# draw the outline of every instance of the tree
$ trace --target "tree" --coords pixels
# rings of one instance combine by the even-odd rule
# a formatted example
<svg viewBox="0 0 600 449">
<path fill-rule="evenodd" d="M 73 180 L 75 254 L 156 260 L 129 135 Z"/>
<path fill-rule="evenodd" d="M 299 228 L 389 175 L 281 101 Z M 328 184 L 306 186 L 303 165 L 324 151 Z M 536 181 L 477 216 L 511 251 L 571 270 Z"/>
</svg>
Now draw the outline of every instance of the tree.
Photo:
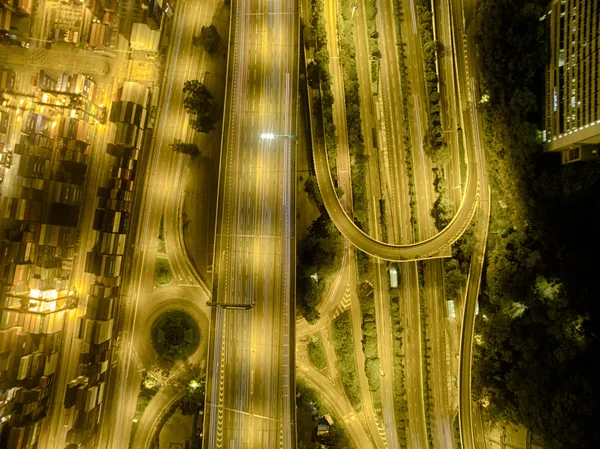
<svg viewBox="0 0 600 449">
<path fill-rule="evenodd" d="M 184 143 L 179 139 L 175 139 L 171 146 L 173 151 L 189 155 L 193 158 L 200 154 L 200 150 L 198 148 L 196 144 Z"/>
<path fill-rule="evenodd" d="M 193 38 L 193 44 L 198 46 L 202 46 L 210 55 L 217 51 L 220 45 L 221 38 L 214 24 L 209 26 L 204 26 L 202 27 L 200 35 Z"/>
<path fill-rule="evenodd" d="M 205 395 L 205 377 L 202 373 L 201 375 L 193 379 L 187 383 L 185 387 L 186 389 L 185 398 L 191 402 L 201 407 L 205 406 L 204 405 Z"/>
<path fill-rule="evenodd" d="M 170 370 L 165 367 L 155 363 L 146 370 L 137 370 L 143 374 L 142 386 L 147 390 L 153 392 L 157 391 L 164 386 L 169 382 L 169 378 Z"/>
<path fill-rule="evenodd" d="M 205 133 L 215 129 L 215 124 L 221 119 L 221 111 L 215 100 L 213 95 L 209 91 L 202 83 L 197 80 L 189 80 L 184 83 L 183 93 L 184 97 L 184 109 L 194 117 L 190 120 L 190 124 L 194 130 Z"/>
</svg>

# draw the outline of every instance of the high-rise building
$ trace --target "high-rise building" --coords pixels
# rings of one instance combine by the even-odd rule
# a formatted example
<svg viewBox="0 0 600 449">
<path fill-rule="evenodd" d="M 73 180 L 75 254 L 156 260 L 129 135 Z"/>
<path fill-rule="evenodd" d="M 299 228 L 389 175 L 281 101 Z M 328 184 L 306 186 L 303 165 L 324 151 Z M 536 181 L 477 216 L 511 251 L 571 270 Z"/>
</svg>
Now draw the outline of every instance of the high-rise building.
<svg viewBox="0 0 600 449">
<path fill-rule="evenodd" d="M 600 160 L 600 2 L 596 0 L 552 0 L 548 7 L 546 16 L 548 45 L 549 50 L 546 77 L 545 114 L 544 119 L 544 139 L 547 151 L 561 152 L 563 164 L 583 160 Z"/>
</svg>

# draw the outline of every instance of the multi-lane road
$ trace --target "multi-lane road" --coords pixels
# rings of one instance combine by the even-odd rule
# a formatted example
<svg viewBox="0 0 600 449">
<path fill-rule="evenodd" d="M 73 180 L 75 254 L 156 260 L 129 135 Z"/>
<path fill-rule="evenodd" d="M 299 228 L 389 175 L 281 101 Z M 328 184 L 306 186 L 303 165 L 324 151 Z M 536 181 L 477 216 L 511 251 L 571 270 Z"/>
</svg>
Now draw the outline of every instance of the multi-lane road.
<svg viewBox="0 0 600 449">
<path fill-rule="evenodd" d="M 313 145 L 316 177 L 324 204 L 332 220 L 340 232 L 356 247 L 366 253 L 384 260 L 399 261 L 407 261 L 433 257 L 449 248 L 462 234 L 471 221 L 477 205 L 479 194 L 477 179 L 478 175 L 478 167 L 474 157 L 468 163 L 467 185 L 464 198 L 459 209 L 450 224 L 432 238 L 411 244 L 398 245 L 381 242 L 366 234 L 356 226 L 353 220 L 345 211 L 336 192 L 327 158 L 327 153 L 324 145 Z"/>
<path fill-rule="evenodd" d="M 298 4 L 296 0 L 272 2 L 233 0 L 232 4 L 229 61 L 218 194 L 214 260 L 212 301 L 221 304 L 253 304 L 252 310 L 236 310 L 214 307 L 211 317 L 203 447 L 207 448 L 278 447 L 294 448 L 295 442 L 294 339 L 295 219 L 295 190 L 291 183 L 295 176 L 295 141 L 287 137 L 269 138 L 263 135 L 292 136 L 296 134 L 296 105 L 299 29 Z"/>
<path fill-rule="evenodd" d="M 141 331 L 157 305 L 152 302 L 154 290 L 154 269 L 158 244 L 158 236 L 161 217 L 165 215 L 165 235 L 168 247 L 168 253 L 174 272 L 174 283 L 188 290 L 186 296 L 194 298 L 199 302 L 205 302 L 209 295 L 186 260 L 173 228 L 179 229 L 178 221 L 181 190 L 176 188 L 182 178 L 185 156 L 173 152 L 169 145 L 176 139 L 189 139 L 188 118 L 183 108 L 183 83 L 189 79 L 202 79 L 203 72 L 210 68 L 205 60 L 207 56 L 192 44 L 192 37 L 200 33 L 200 28 L 211 23 L 218 2 L 214 0 L 200 4 L 190 0 L 184 0 L 178 4 L 175 17 L 175 24 L 162 87 L 156 123 L 143 179 L 136 194 L 137 227 L 132 232 L 130 273 L 124 286 L 118 317 L 119 345 L 115 364 L 112 369 L 100 438 L 100 447 L 127 447 L 129 441 L 139 388 L 140 376 L 136 367 L 136 352 L 144 346 L 147 335 Z"/>
</svg>

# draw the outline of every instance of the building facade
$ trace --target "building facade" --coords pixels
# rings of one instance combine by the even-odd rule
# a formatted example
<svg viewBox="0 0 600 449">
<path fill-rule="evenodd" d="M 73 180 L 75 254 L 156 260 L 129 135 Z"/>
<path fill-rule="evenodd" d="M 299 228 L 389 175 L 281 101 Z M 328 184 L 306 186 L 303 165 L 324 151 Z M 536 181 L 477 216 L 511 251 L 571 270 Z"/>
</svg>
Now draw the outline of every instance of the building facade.
<svg viewBox="0 0 600 449">
<path fill-rule="evenodd" d="M 548 7 L 546 16 L 548 44 L 548 56 L 543 137 L 548 151 L 561 152 L 563 164 L 583 160 L 600 160 L 600 3 L 596 0 L 552 0 Z"/>
</svg>

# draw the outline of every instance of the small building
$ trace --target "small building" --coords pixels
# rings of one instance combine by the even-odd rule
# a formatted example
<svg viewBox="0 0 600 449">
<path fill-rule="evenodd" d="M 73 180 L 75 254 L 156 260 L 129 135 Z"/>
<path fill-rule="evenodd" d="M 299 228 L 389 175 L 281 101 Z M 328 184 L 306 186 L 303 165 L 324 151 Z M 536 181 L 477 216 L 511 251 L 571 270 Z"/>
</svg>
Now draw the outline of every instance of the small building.
<svg viewBox="0 0 600 449">
<path fill-rule="evenodd" d="M 325 415 L 318 421 L 317 426 L 317 436 L 320 437 L 324 437 L 329 435 L 329 431 L 331 426 L 334 422 L 330 415 Z"/>
</svg>

